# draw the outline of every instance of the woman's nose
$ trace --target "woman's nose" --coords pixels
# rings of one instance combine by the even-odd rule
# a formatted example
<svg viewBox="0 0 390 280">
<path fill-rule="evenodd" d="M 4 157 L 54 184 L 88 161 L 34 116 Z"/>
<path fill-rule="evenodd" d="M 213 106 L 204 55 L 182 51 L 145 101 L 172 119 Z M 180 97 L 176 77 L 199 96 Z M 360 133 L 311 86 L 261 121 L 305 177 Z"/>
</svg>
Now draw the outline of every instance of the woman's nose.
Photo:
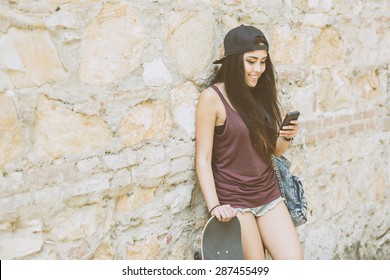
<svg viewBox="0 0 390 280">
<path fill-rule="evenodd" d="M 260 62 L 259 63 L 255 63 L 254 67 L 254 71 L 257 72 L 262 72 L 262 66 Z"/>
</svg>

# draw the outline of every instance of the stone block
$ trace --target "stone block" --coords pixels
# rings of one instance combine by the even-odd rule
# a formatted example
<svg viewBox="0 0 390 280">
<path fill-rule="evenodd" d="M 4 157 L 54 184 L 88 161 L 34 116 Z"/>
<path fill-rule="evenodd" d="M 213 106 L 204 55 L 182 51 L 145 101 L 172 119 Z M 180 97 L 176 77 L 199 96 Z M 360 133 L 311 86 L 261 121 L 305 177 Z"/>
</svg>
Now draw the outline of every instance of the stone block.
<svg viewBox="0 0 390 280">
<path fill-rule="evenodd" d="M 166 101 L 149 100 L 140 104 L 131 110 L 131 111 L 122 121 L 118 128 L 118 132 L 124 143 L 127 147 L 131 147 L 145 140 L 164 140 L 169 136 L 172 125 L 172 119 Z"/>
<path fill-rule="evenodd" d="M 193 158 L 184 157 L 180 157 L 182 158 L 179 158 L 172 160 L 170 170 L 171 170 L 171 174 L 176 174 L 182 172 L 184 172 L 190 170 L 194 170 L 195 166 L 194 168 L 195 161 Z"/>
<path fill-rule="evenodd" d="M 130 149 L 126 149 L 117 154 L 107 155 L 102 157 L 102 163 L 101 167 L 105 169 L 116 170 L 123 168 L 129 167 L 137 163 L 138 163 L 137 157 L 137 153 L 134 151 Z"/>
<path fill-rule="evenodd" d="M 167 185 L 174 186 L 184 183 L 188 183 L 189 181 L 193 182 L 191 181 L 196 178 L 196 175 L 195 170 L 190 170 L 188 171 L 182 172 L 171 175 L 166 178 L 165 181 Z M 189 179 L 190 177 L 190 181 Z"/>
<path fill-rule="evenodd" d="M 170 161 L 165 161 L 159 164 L 147 165 L 140 165 L 132 168 L 131 171 L 132 171 L 133 183 L 134 183 L 140 186 L 147 187 L 154 187 L 158 185 L 162 182 L 164 176 L 168 175 L 170 171 Z"/>
<path fill-rule="evenodd" d="M 21 259 L 30 255 L 36 253 L 40 251 L 43 245 L 42 225 L 39 220 L 31 220 L 31 221 L 23 223 L 20 228 L 18 228 L 10 232 L 0 233 L 0 259 Z"/>
<path fill-rule="evenodd" d="M 9 174 L 7 173 L 1 174 L 4 172 L 0 172 L 0 197 L 7 197 L 5 196 L 15 194 L 23 190 L 23 172 L 14 172 Z"/>
<path fill-rule="evenodd" d="M 328 260 L 333 259 L 333 254 L 336 240 L 335 235 L 331 228 L 327 227 L 322 227 L 315 229 L 311 229 L 307 236 L 305 238 L 305 244 L 304 257 L 307 259 Z"/>
<path fill-rule="evenodd" d="M 137 150 L 136 154 L 137 162 L 137 163 L 151 165 L 163 162 L 163 161 L 167 160 L 168 157 L 165 152 L 165 148 L 162 146 L 156 146 L 148 145 L 141 149 Z"/>
<path fill-rule="evenodd" d="M 19 210 L 24 209 L 28 207 L 32 204 L 32 199 L 30 193 L 24 192 L 22 193 L 17 193 L 13 195 L 10 195 L 0 198 L 0 216 L 3 218 L 9 214 L 10 213 L 15 213 Z"/>
<path fill-rule="evenodd" d="M 316 13 L 307 13 L 309 14 L 305 14 L 302 20 L 302 22 L 304 26 L 321 28 L 322 27 L 329 25 L 331 25 L 333 22 L 333 18 L 326 14 Z"/>
<path fill-rule="evenodd" d="M 64 10 L 59 10 L 58 12 L 53 14 L 46 18 L 44 22 L 45 24 L 48 28 L 63 27 L 73 29 L 71 28 L 76 28 L 76 20 L 74 14 L 73 15 L 70 11 Z"/>
<path fill-rule="evenodd" d="M 193 142 L 187 142 L 181 141 L 177 142 L 175 141 L 171 141 L 166 148 L 166 156 L 172 158 L 172 159 L 184 156 L 194 156 L 195 154 L 195 143 Z"/>
<path fill-rule="evenodd" d="M 298 30 L 293 30 L 289 25 L 282 26 L 276 26 L 272 38 L 272 49 L 271 56 L 273 63 L 290 64 L 300 64 L 305 63 L 306 59 L 310 55 L 309 43 L 311 39 L 305 32 Z"/>
<path fill-rule="evenodd" d="M 199 93 L 197 89 L 190 83 L 187 83 L 175 88 L 170 92 L 172 100 L 173 112 L 174 120 L 176 124 L 180 127 L 185 130 L 189 137 L 195 138 L 195 113 L 196 105 Z"/>
<path fill-rule="evenodd" d="M 90 245 L 86 242 L 84 242 L 79 245 L 79 246 L 71 248 L 68 252 L 68 258 L 71 259 L 75 260 L 86 259 L 91 250 Z"/>
<path fill-rule="evenodd" d="M 116 211 L 121 212 L 129 212 L 134 211 L 143 206 L 147 204 L 154 196 L 156 188 L 144 189 L 143 189 L 139 187 L 134 187 L 130 192 L 126 194 L 121 196 L 117 199 L 115 207 Z"/>
<path fill-rule="evenodd" d="M 82 239 L 97 234 L 102 221 L 102 214 L 98 206 L 94 205 L 95 206 L 87 206 L 79 208 L 70 208 L 63 211 L 54 216 L 52 221 L 52 225 L 49 233 L 52 238 L 58 242 L 68 242 Z"/>
<path fill-rule="evenodd" d="M 341 63 L 343 56 L 344 47 L 344 43 L 341 37 L 335 28 L 331 26 L 327 26 L 322 28 L 319 35 L 315 41 L 313 46 L 311 58 L 314 65 L 324 66 L 325 67 L 329 67 L 337 65 Z"/>
<path fill-rule="evenodd" d="M 24 172 L 24 186 L 28 189 L 33 189 L 37 190 L 42 188 L 49 187 L 65 182 L 74 181 L 81 177 L 82 175 L 76 173 L 75 170 L 74 163 L 65 161 L 54 165 L 45 165 L 37 167 L 32 167 Z"/>
<path fill-rule="evenodd" d="M 71 198 L 75 196 L 79 196 L 89 194 L 94 194 L 102 192 L 108 190 L 110 187 L 110 180 L 112 177 L 112 173 L 99 173 L 97 174 L 73 183 L 65 184 L 61 186 L 66 198 Z"/>
<path fill-rule="evenodd" d="M 92 257 L 93 260 L 111 260 L 115 259 L 115 249 L 112 245 L 112 244 L 107 243 L 103 243 L 97 248 Z"/>
<path fill-rule="evenodd" d="M 155 236 L 152 236 L 146 240 L 136 242 L 135 244 L 127 244 L 126 247 L 126 259 L 133 260 L 148 260 L 159 259 L 159 254 L 161 250 L 161 246 Z"/>
<path fill-rule="evenodd" d="M 88 178 L 83 178 L 79 180 L 75 180 L 74 182 L 64 182 L 53 187 L 49 187 L 38 190 L 33 193 L 33 199 L 36 204 L 42 206 L 46 204 L 50 205 L 57 202 L 65 202 L 69 203 L 76 202 L 75 198 L 83 196 L 90 195 L 98 194 L 110 189 L 110 180 L 113 174 L 98 173 L 98 174 L 91 176 Z"/>
<path fill-rule="evenodd" d="M 111 137 L 111 132 L 103 120 L 95 116 L 87 116 L 80 114 L 74 112 L 53 101 L 42 95 L 39 99 L 38 106 L 36 112 L 36 117 L 34 129 L 34 148 L 38 156 L 43 157 L 47 156 L 57 158 L 66 155 L 75 155 L 73 154 L 89 155 L 94 153 L 98 150 L 107 146 Z"/>
<path fill-rule="evenodd" d="M 145 83 L 149 86 L 161 86 L 165 84 L 168 84 L 172 83 L 172 76 L 171 74 L 165 65 L 161 58 L 153 60 L 154 61 L 144 63 L 144 67 L 143 78 Z"/>
<path fill-rule="evenodd" d="M 189 206 L 189 202 L 191 201 L 192 193 L 192 191 L 194 187 L 193 185 L 182 185 L 176 187 L 171 191 L 165 194 L 164 199 L 164 204 L 170 209 L 172 213 L 177 213 L 181 211 L 185 208 Z"/>
<path fill-rule="evenodd" d="M 0 55 L 4 56 L 3 60 L 5 64 L 4 66 L 15 88 L 24 88 L 38 86 L 47 83 L 51 83 L 55 81 L 64 79 L 66 75 L 56 49 L 47 31 L 39 29 L 31 30 L 23 30 L 14 28 L 10 28 L 7 34 L 0 43 L 5 45 L 6 47 Z"/>
<path fill-rule="evenodd" d="M 356 91 L 357 97 L 355 103 L 356 108 L 360 109 L 367 108 L 365 104 L 369 103 L 372 106 L 376 107 L 385 102 L 385 97 L 379 89 L 380 85 L 379 70 L 372 70 L 367 73 L 363 73 L 358 77 L 354 87 L 355 93 Z"/>
<path fill-rule="evenodd" d="M 114 174 L 110 182 L 110 187 L 113 188 L 124 187 L 130 185 L 132 182 L 133 184 L 132 176 L 130 171 L 126 169 L 121 169 L 114 173 Z"/>
<path fill-rule="evenodd" d="M 183 10 L 171 12 L 166 25 L 166 40 L 169 53 L 177 68 L 179 73 L 189 80 L 200 83 L 206 79 L 205 70 L 211 67 L 211 61 L 215 59 L 214 41 L 215 37 L 214 30 L 214 24 L 211 19 L 212 17 L 204 13 L 190 12 Z"/>
<path fill-rule="evenodd" d="M 84 174 L 91 174 L 97 171 L 102 166 L 102 162 L 101 158 L 97 157 L 94 157 L 79 161 L 78 161 L 75 166 L 75 168 L 76 172 Z"/>
<path fill-rule="evenodd" d="M 102 85 L 110 83 L 129 74 L 140 66 L 145 40 L 144 27 L 138 17 L 137 12 L 124 2 L 106 3 L 97 16 L 86 29 L 83 35 L 81 50 L 81 61 L 79 71 L 79 76 L 82 81 L 88 84 L 97 85 Z"/>
<path fill-rule="evenodd" d="M 19 156 L 20 156 L 22 148 L 23 142 L 22 132 L 18 118 L 16 109 L 13 102 L 12 98 L 5 95 L 0 94 L 0 154 L 0 168 L 4 166 L 5 164 Z"/>
<path fill-rule="evenodd" d="M 347 74 L 343 71 L 330 71 L 324 69 L 320 75 L 318 99 L 320 109 L 325 112 L 331 112 L 348 109 L 351 107 L 351 96 L 353 93 L 351 81 L 346 78 Z"/>
</svg>

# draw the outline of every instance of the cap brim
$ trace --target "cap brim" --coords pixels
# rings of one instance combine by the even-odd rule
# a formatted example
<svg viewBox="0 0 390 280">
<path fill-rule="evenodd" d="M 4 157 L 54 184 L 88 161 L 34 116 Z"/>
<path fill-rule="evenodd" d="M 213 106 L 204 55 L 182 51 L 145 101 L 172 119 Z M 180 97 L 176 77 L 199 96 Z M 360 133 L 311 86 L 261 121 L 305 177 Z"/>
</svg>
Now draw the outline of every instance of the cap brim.
<svg viewBox="0 0 390 280">
<path fill-rule="evenodd" d="M 216 60 L 211 63 L 215 64 L 222 64 L 222 63 L 225 58 L 224 56 L 223 58 Z"/>
</svg>

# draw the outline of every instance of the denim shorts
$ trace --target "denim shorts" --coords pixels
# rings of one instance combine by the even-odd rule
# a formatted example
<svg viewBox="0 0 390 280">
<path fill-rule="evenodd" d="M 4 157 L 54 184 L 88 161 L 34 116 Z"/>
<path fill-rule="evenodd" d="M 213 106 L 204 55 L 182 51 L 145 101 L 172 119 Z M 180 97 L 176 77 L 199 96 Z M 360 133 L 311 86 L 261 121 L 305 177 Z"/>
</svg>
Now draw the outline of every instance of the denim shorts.
<svg viewBox="0 0 390 280">
<path fill-rule="evenodd" d="M 254 208 L 237 208 L 235 209 L 242 213 L 249 212 L 253 213 L 254 216 L 259 217 L 263 216 L 264 215 L 270 210 L 274 208 L 278 203 L 285 200 L 283 197 L 280 197 L 264 205 L 259 206 Z"/>
</svg>

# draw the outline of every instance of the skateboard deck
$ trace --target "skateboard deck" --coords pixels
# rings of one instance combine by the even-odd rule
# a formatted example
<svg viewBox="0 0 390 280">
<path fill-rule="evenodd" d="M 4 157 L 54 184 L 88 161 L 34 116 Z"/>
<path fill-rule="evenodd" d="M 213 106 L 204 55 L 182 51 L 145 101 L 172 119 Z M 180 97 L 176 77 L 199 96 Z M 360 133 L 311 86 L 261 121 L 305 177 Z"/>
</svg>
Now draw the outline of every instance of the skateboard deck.
<svg viewBox="0 0 390 280">
<path fill-rule="evenodd" d="M 216 217 L 211 217 L 206 224 L 203 231 L 201 243 L 201 252 L 203 260 L 242 260 L 243 258 L 242 246 L 241 237 L 241 230 L 239 221 L 237 217 L 235 217 L 228 222 L 220 222 Z"/>
</svg>

